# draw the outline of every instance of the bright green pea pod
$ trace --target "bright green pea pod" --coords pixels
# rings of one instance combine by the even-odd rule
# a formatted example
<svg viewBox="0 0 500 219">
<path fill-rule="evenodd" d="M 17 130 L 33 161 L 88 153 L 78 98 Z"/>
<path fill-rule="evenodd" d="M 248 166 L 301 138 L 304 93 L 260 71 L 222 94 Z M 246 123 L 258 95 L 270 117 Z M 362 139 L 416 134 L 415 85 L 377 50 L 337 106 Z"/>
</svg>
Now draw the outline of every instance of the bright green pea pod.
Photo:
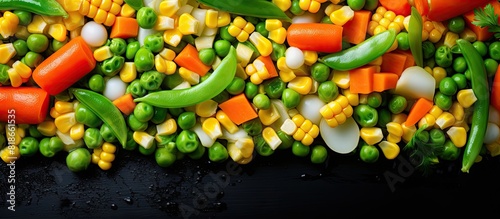
<svg viewBox="0 0 500 219">
<path fill-rule="evenodd" d="M 101 119 L 104 123 L 108 125 L 113 133 L 118 139 L 121 144 L 125 145 L 127 141 L 127 126 L 125 121 L 120 110 L 107 98 L 101 94 L 88 90 L 77 88 L 71 90 L 73 94 L 80 103 L 80 104 L 84 104 Z"/>
<path fill-rule="evenodd" d="M 231 47 L 229 54 L 223 59 L 217 68 L 208 79 L 197 85 L 189 88 L 176 90 L 166 90 L 151 92 L 145 96 L 134 99 L 135 102 L 145 102 L 157 107 L 170 108 L 177 108 L 191 106 L 196 104 L 213 98 L 223 91 L 232 81 L 235 75 L 237 64 L 236 51 L 234 47 Z"/>
<path fill-rule="evenodd" d="M 329 54 L 325 56 L 318 59 L 318 61 L 325 64 L 329 67 L 333 69 L 342 71 L 346 71 L 357 68 L 369 63 L 374 60 L 386 53 L 390 49 L 394 42 L 396 38 L 396 34 L 394 30 L 389 29 L 367 39 L 361 43 L 347 49 L 335 53 Z"/>
<path fill-rule="evenodd" d="M 124 2 L 130 6 L 135 10 L 137 11 L 138 10 L 143 7 L 144 7 L 144 4 L 143 0 L 124 0 Z"/>
<path fill-rule="evenodd" d="M 408 37 L 410 48 L 410 50 L 415 60 L 416 65 L 422 67 L 424 67 L 423 58 L 422 39 L 422 35 L 423 27 L 422 18 L 418 11 L 415 7 L 411 7 L 411 14 L 409 24 L 408 33 Z"/>
<path fill-rule="evenodd" d="M 44 1 L 38 0 L 0 0 L 0 10 L 22 10 L 34 13 L 35 14 L 51 16 L 61 16 L 68 19 L 68 14 L 60 4 L 55 0 L 42 0 Z"/>
<path fill-rule="evenodd" d="M 262 18 L 275 19 L 279 19 L 290 22 L 291 20 L 282 10 L 273 3 L 269 1 L 263 0 L 255 0 L 251 1 L 247 0 L 233 0 L 229 1 L 213 0 L 197 0 L 203 4 L 219 10 L 228 12 L 232 14 Z"/>
</svg>

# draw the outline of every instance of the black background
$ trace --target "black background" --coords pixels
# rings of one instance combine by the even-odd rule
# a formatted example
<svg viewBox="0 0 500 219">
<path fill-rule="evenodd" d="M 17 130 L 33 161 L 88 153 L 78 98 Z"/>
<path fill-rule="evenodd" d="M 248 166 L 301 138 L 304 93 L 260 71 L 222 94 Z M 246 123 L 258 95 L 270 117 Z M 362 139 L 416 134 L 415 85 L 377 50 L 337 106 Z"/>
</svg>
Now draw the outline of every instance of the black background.
<svg viewBox="0 0 500 219">
<path fill-rule="evenodd" d="M 395 160 L 389 161 L 382 156 L 376 164 L 368 164 L 360 161 L 357 154 L 343 155 L 330 152 L 328 160 L 323 164 L 312 164 L 308 158 L 302 158 L 292 155 L 290 150 L 278 150 L 269 157 L 256 156 L 250 164 L 240 165 L 230 161 L 223 163 L 210 163 L 206 157 L 199 160 L 183 159 L 168 168 L 161 168 L 155 162 L 153 156 L 145 156 L 138 153 L 123 150 L 118 153 L 111 170 L 103 171 L 93 164 L 83 173 L 72 173 L 65 165 L 65 151 L 52 158 L 46 158 L 40 155 L 30 158 L 23 158 L 17 161 L 15 167 L 16 205 L 14 213 L 8 210 L 7 196 L 9 167 L 0 163 L 1 180 L 0 195 L 0 218 L 143 218 L 147 217 L 160 218 L 350 218 L 379 216 L 400 218 L 406 216 L 435 216 L 437 211 L 446 216 L 459 215 L 465 212 L 478 215 L 495 213 L 500 205 L 500 158 L 487 156 L 479 163 L 474 164 L 469 174 L 460 172 L 460 161 L 439 163 L 432 175 L 424 176 L 409 163 L 403 153 Z"/>
</svg>

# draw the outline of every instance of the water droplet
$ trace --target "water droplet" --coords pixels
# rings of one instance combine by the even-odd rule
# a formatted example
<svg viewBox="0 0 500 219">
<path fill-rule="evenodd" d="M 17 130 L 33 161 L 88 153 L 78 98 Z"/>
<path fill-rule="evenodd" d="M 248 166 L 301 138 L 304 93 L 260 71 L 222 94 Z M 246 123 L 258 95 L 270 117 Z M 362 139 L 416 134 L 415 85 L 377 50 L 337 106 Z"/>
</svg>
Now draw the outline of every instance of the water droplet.
<svg viewBox="0 0 500 219">
<path fill-rule="evenodd" d="M 116 210 L 118 209 L 118 206 L 116 204 L 112 203 L 111 205 L 111 209 Z"/>
<path fill-rule="evenodd" d="M 132 201 L 131 197 L 125 197 L 123 200 L 128 204 L 133 204 L 133 199 Z"/>
</svg>

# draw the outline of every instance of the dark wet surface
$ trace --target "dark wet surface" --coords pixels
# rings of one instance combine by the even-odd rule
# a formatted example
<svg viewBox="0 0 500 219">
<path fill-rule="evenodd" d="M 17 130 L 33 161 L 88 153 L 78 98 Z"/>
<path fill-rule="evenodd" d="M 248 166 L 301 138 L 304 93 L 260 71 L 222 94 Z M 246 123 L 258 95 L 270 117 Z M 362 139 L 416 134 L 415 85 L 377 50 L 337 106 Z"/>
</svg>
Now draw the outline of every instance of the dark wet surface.
<svg viewBox="0 0 500 219">
<path fill-rule="evenodd" d="M 382 157 L 376 164 L 366 164 L 359 160 L 357 155 L 341 155 L 331 153 L 326 163 L 320 165 L 312 164 L 308 159 L 293 156 L 290 150 L 277 152 L 269 157 L 256 156 L 250 164 L 239 165 L 232 162 L 218 163 L 209 162 L 205 157 L 199 160 L 183 159 L 166 169 L 158 166 L 151 155 L 147 157 L 135 152 L 120 151 L 110 171 L 102 171 L 95 164 L 83 173 L 72 173 L 65 165 L 65 152 L 53 158 L 36 157 L 19 159 L 15 165 L 15 183 L 9 183 L 10 167 L 3 163 L 0 164 L 0 218 L 113 218 L 117 217 L 130 218 L 158 217 L 167 218 L 322 218 L 368 216 L 384 215 L 397 217 L 401 211 L 427 215 L 429 210 L 446 211 L 450 215 L 460 213 L 469 203 L 480 204 L 485 214 L 498 207 L 500 194 L 500 158 L 487 157 L 480 163 L 476 163 L 469 174 L 460 173 L 460 162 L 441 163 L 434 174 L 423 178 L 402 156 L 390 162 Z M 11 185 L 15 185 L 15 213 L 9 210 L 9 194 Z"/>
</svg>

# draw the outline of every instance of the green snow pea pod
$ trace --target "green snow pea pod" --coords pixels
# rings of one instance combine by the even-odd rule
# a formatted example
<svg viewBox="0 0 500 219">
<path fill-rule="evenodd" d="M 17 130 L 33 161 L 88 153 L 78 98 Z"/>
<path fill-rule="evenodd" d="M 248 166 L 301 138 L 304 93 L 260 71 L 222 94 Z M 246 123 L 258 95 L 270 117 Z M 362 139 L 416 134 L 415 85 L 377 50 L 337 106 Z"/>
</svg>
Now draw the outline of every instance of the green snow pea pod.
<svg viewBox="0 0 500 219">
<path fill-rule="evenodd" d="M 413 55 L 417 66 L 424 67 L 424 62 L 423 64 L 424 58 L 422 44 L 422 39 L 423 23 L 422 18 L 420 14 L 416 8 L 412 6 L 411 9 L 411 13 L 409 22 L 408 35 L 409 44 L 411 53 Z"/>
<path fill-rule="evenodd" d="M 68 14 L 61 5 L 55 0 L 46 0 L 42 1 L 36 0 L 0 0 L 0 10 L 21 10 L 30 12 L 36 14 L 50 16 L 61 16 L 64 18 L 68 18 Z"/>
<path fill-rule="evenodd" d="M 277 5 L 271 2 L 264 0 L 255 0 L 251 1 L 245 0 L 219 1 L 221 0 L 199 0 L 199 2 L 203 4 L 222 11 L 226 11 L 230 13 L 239 15 L 260 18 L 275 19 L 279 19 L 290 22 L 291 20 Z"/>
</svg>

